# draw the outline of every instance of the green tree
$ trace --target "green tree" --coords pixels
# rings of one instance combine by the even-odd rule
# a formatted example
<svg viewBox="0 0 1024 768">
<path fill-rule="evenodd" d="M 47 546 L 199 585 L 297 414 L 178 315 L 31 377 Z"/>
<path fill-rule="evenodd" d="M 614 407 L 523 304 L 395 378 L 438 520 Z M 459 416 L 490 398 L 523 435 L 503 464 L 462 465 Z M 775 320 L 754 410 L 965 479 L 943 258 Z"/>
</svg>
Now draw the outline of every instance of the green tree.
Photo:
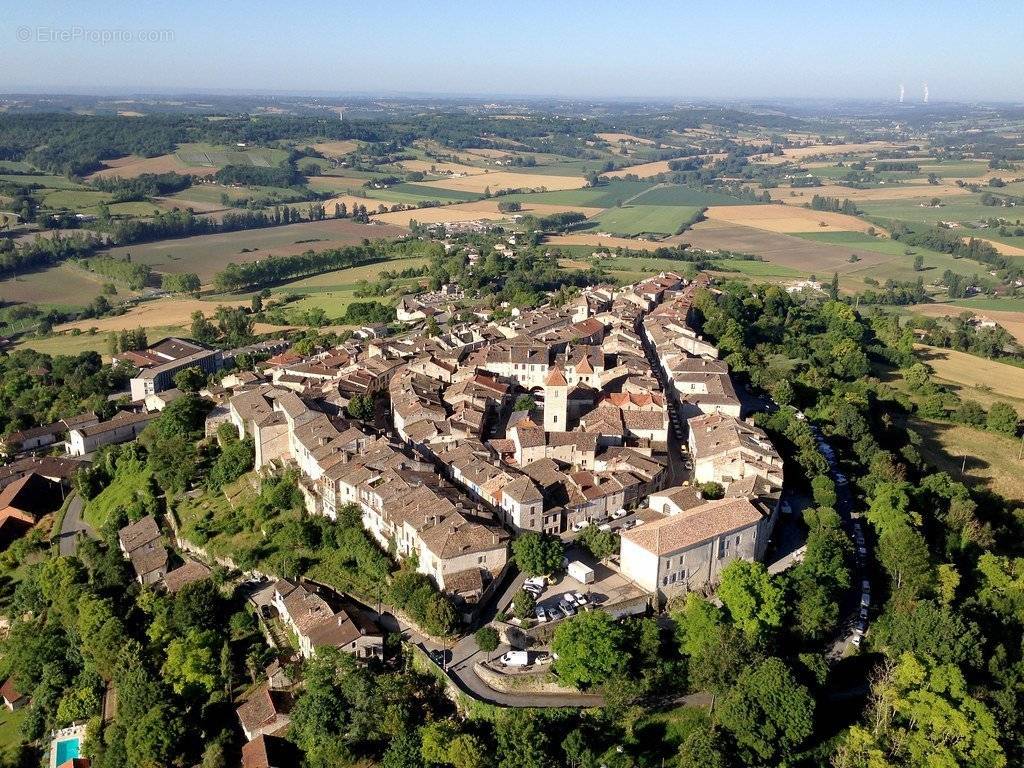
<svg viewBox="0 0 1024 768">
<path fill-rule="evenodd" d="M 552 535 L 533 532 L 527 532 L 514 540 L 512 547 L 516 562 L 520 569 L 525 573 L 530 576 L 551 574 L 561 567 L 564 556 L 564 546 L 560 539 Z"/>
<path fill-rule="evenodd" d="M 1019 416 L 1015 409 L 1009 404 L 1002 402 L 996 402 L 990 407 L 986 422 L 986 428 L 990 431 L 1000 434 L 1011 436 L 1016 436 L 1018 429 Z"/>
<path fill-rule="evenodd" d="M 497 744 L 497 765 L 501 768 L 552 768 L 553 762 L 549 756 L 551 752 L 547 732 L 538 722 L 538 716 L 535 711 L 524 709 L 503 710 L 494 723 L 494 731 Z"/>
<path fill-rule="evenodd" d="M 734 687 L 722 699 L 718 712 L 718 722 L 731 732 L 748 764 L 778 765 L 781 758 L 787 757 L 813 732 L 814 702 L 805 687 L 799 684 L 783 661 L 776 658 L 770 658 L 740 674 Z"/>
<path fill-rule="evenodd" d="M 177 693 L 189 696 L 208 695 L 221 686 L 219 656 L 221 640 L 218 634 L 212 630 L 202 631 L 192 630 L 182 637 L 175 638 L 168 646 L 166 659 L 161 672 Z"/>
<path fill-rule="evenodd" d="M 207 375 L 198 366 L 191 366 L 176 373 L 173 378 L 176 387 L 183 392 L 190 393 L 197 393 L 207 382 Z"/>
<path fill-rule="evenodd" d="M 784 592 L 762 564 L 736 558 L 723 570 L 718 595 L 733 622 L 751 641 L 756 641 L 768 632 L 781 626 L 784 613 Z"/>
<path fill-rule="evenodd" d="M 577 688 L 587 688 L 604 683 L 624 674 L 626 665 L 626 656 L 623 652 L 624 630 L 611 616 L 603 611 L 591 611 L 581 613 L 562 622 L 556 629 L 551 648 L 558 658 L 552 667 L 562 681 Z"/>
<path fill-rule="evenodd" d="M 533 616 L 536 606 L 536 601 L 533 595 L 526 590 L 522 589 L 515 594 L 512 602 L 512 606 L 514 615 L 521 620 L 529 618 Z"/>
<path fill-rule="evenodd" d="M 474 633 L 474 638 L 480 650 L 489 656 L 492 653 L 498 648 L 500 639 L 497 630 L 493 627 L 488 625 L 480 628 Z"/>
</svg>

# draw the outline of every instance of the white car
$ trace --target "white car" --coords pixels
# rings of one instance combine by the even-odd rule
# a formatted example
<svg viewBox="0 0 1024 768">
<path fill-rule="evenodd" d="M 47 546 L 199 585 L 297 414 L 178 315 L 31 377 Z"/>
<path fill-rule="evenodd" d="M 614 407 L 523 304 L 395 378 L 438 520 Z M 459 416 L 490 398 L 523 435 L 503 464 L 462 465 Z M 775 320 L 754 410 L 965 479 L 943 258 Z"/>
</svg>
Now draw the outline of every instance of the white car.
<svg viewBox="0 0 1024 768">
<path fill-rule="evenodd" d="M 611 530 L 611 525 L 607 523 L 604 523 L 600 525 L 599 524 L 598 528 L 601 532 L 602 531 L 606 532 Z"/>
<path fill-rule="evenodd" d="M 644 520 L 643 519 L 638 517 L 633 521 L 634 527 L 637 526 L 644 524 Z"/>
<path fill-rule="evenodd" d="M 612 519 L 620 519 L 628 514 L 627 510 L 623 509 L 619 509 L 612 513 L 611 516 Z"/>
</svg>

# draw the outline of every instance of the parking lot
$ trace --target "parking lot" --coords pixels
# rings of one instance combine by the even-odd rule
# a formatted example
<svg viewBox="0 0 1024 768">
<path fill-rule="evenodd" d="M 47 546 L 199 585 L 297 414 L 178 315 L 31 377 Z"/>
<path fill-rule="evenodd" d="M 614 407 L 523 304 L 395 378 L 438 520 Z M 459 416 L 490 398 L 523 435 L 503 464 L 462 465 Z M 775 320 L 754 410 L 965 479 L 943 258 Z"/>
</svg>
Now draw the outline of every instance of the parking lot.
<svg viewBox="0 0 1024 768">
<path fill-rule="evenodd" d="M 542 584 L 535 580 L 528 580 L 524 586 L 535 594 L 538 609 L 543 612 L 543 622 L 539 613 L 535 618 L 540 623 L 556 621 L 583 610 L 599 608 L 615 615 L 640 612 L 645 606 L 646 593 L 618 572 L 615 562 L 605 563 L 597 562 L 580 548 L 569 548 L 565 556 L 570 563 L 577 562 L 593 571 L 593 581 L 586 583 L 566 573 L 559 574 L 551 581 Z"/>
</svg>

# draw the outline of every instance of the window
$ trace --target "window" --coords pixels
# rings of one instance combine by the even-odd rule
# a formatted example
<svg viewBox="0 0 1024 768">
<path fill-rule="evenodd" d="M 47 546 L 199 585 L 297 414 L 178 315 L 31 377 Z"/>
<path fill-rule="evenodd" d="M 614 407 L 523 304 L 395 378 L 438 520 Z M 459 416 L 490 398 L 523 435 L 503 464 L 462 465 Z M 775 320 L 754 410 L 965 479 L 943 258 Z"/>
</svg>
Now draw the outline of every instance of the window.
<svg viewBox="0 0 1024 768">
<path fill-rule="evenodd" d="M 666 576 L 667 577 L 663 577 L 662 584 L 663 586 L 667 586 L 668 584 L 668 577 Z"/>
<path fill-rule="evenodd" d="M 726 539 L 719 539 L 719 543 L 718 558 L 720 559 L 724 557 L 726 553 Z"/>
<path fill-rule="evenodd" d="M 482 564 L 486 562 L 486 557 L 484 556 L 479 556 L 478 559 L 478 564 Z"/>
<path fill-rule="evenodd" d="M 672 573 L 670 579 L 670 583 L 675 583 L 677 578 L 677 574 L 676 573 Z"/>
</svg>

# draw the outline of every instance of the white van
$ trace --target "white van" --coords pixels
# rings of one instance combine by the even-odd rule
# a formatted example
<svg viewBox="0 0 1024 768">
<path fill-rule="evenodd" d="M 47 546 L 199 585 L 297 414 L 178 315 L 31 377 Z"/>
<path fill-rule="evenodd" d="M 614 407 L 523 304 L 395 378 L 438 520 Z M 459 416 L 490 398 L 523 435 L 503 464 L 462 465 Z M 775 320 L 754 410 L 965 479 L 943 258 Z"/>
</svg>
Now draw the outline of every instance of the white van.
<svg viewBox="0 0 1024 768">
<path fill-rule="evenodd" d="M 529 653 L 526 651 L 507 651 L 500 659 L 501 663 L 507 666 L 520 667 L 529 665 Z"/>
</svg>

